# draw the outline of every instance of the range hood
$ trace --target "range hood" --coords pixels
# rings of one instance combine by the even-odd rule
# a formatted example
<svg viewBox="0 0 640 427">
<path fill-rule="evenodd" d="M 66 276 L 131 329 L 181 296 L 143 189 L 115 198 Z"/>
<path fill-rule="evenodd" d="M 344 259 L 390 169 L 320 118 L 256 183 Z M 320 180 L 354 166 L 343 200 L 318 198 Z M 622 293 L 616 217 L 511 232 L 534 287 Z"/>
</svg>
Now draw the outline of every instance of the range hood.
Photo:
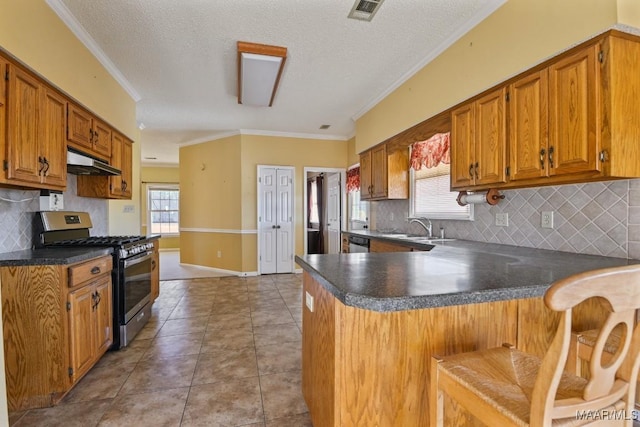
<svg viewBox="0 0 640 427">
<path fill-rule="evenodd" d="M 67 153 L 67 172 L 76 175 L 121 175 L 121 171 L 101 161 L 92 158 L 86 155 L 69 150 Z"/>
</svg>

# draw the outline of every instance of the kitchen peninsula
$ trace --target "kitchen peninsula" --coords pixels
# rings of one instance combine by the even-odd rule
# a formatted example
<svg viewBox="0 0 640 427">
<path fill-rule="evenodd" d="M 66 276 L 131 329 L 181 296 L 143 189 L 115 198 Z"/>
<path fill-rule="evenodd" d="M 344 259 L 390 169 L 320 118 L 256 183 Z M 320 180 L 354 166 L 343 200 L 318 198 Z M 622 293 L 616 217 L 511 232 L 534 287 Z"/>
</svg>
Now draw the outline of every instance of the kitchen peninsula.
<svg viewBox="0 0 640 427">
<path fill-rule="evenodd" d="M 397 426 L 428 426 L 429 362 L 433 354 L 443 355 L 499 346 L 506 342 L 516 345 L 519 349 L 540 355 L 544 354 L 557 325 L 557 317 L 543 305 L 541 296 L 554 281 L 582 271 L 638 263 L 640 261 L 457 240 L 436 246 L 429 252 L 337 254 L 295 257 L 304 270 L 302 364 L 303 392 L 314 425 L 319 427 L 372 425 Z M 581 329 L 594 327 L 602 315 L 596 301 L 574 310 L 575 327 Z M 463 419 L 448 419 L 445 425 L 464 425 L 467 415 L 448 405 L 444 415 Z"/>
</svg>

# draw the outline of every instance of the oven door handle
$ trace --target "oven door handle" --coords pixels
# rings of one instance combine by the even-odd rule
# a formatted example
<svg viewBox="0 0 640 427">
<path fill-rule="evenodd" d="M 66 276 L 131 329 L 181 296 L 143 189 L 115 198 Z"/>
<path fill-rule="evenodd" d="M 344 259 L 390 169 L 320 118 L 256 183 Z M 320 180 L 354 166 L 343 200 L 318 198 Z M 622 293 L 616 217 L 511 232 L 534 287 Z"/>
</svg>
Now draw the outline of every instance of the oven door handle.
<svg viewBox="0 0 640 427">
<path fill-rule="evenodd" d="M 127 259 L 124 260 L 124 268 L 126 269 L 127 267 L 141 263 L 150 259 L 154 256 L 152 252 L 148 252 L 143 254 L 138 255 L 135 257 Z"/>
</svg>

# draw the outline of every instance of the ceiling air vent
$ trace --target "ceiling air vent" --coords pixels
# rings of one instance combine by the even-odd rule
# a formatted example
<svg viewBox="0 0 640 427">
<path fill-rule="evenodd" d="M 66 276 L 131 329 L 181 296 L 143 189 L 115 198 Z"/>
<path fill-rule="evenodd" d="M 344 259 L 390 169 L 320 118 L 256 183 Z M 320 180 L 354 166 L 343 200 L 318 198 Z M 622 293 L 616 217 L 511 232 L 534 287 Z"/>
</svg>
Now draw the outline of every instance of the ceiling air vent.
<svg viewBox="0 0 640 427">
<path fill-rule="evenodd" d="M 352 19 L 362 20 L 367 21 L 371 21 L 374 16 L 380 7 L 384 0 L 356 0 L 354 5 L 348 17 Z"/>
</svg>

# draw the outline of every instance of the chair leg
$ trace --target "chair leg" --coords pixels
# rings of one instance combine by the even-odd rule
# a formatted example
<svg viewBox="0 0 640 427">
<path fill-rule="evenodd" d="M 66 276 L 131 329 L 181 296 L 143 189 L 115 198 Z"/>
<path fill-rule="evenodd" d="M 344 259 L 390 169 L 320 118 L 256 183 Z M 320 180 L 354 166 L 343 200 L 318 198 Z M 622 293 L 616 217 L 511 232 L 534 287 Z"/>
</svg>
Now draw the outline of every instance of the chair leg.
<svg viewBox="0 0 640 427">
<path fill-rule="evenodd" d="M 429 402 L 430 414 L 429 413 L 430 423 L 430 427 L 444 427 L 444 409 L 443 394 L 438 384 L 439 376 L 439 363 L 443 360 L 434 355 L 431 361 L 431 378 Z"/>
</svg>

